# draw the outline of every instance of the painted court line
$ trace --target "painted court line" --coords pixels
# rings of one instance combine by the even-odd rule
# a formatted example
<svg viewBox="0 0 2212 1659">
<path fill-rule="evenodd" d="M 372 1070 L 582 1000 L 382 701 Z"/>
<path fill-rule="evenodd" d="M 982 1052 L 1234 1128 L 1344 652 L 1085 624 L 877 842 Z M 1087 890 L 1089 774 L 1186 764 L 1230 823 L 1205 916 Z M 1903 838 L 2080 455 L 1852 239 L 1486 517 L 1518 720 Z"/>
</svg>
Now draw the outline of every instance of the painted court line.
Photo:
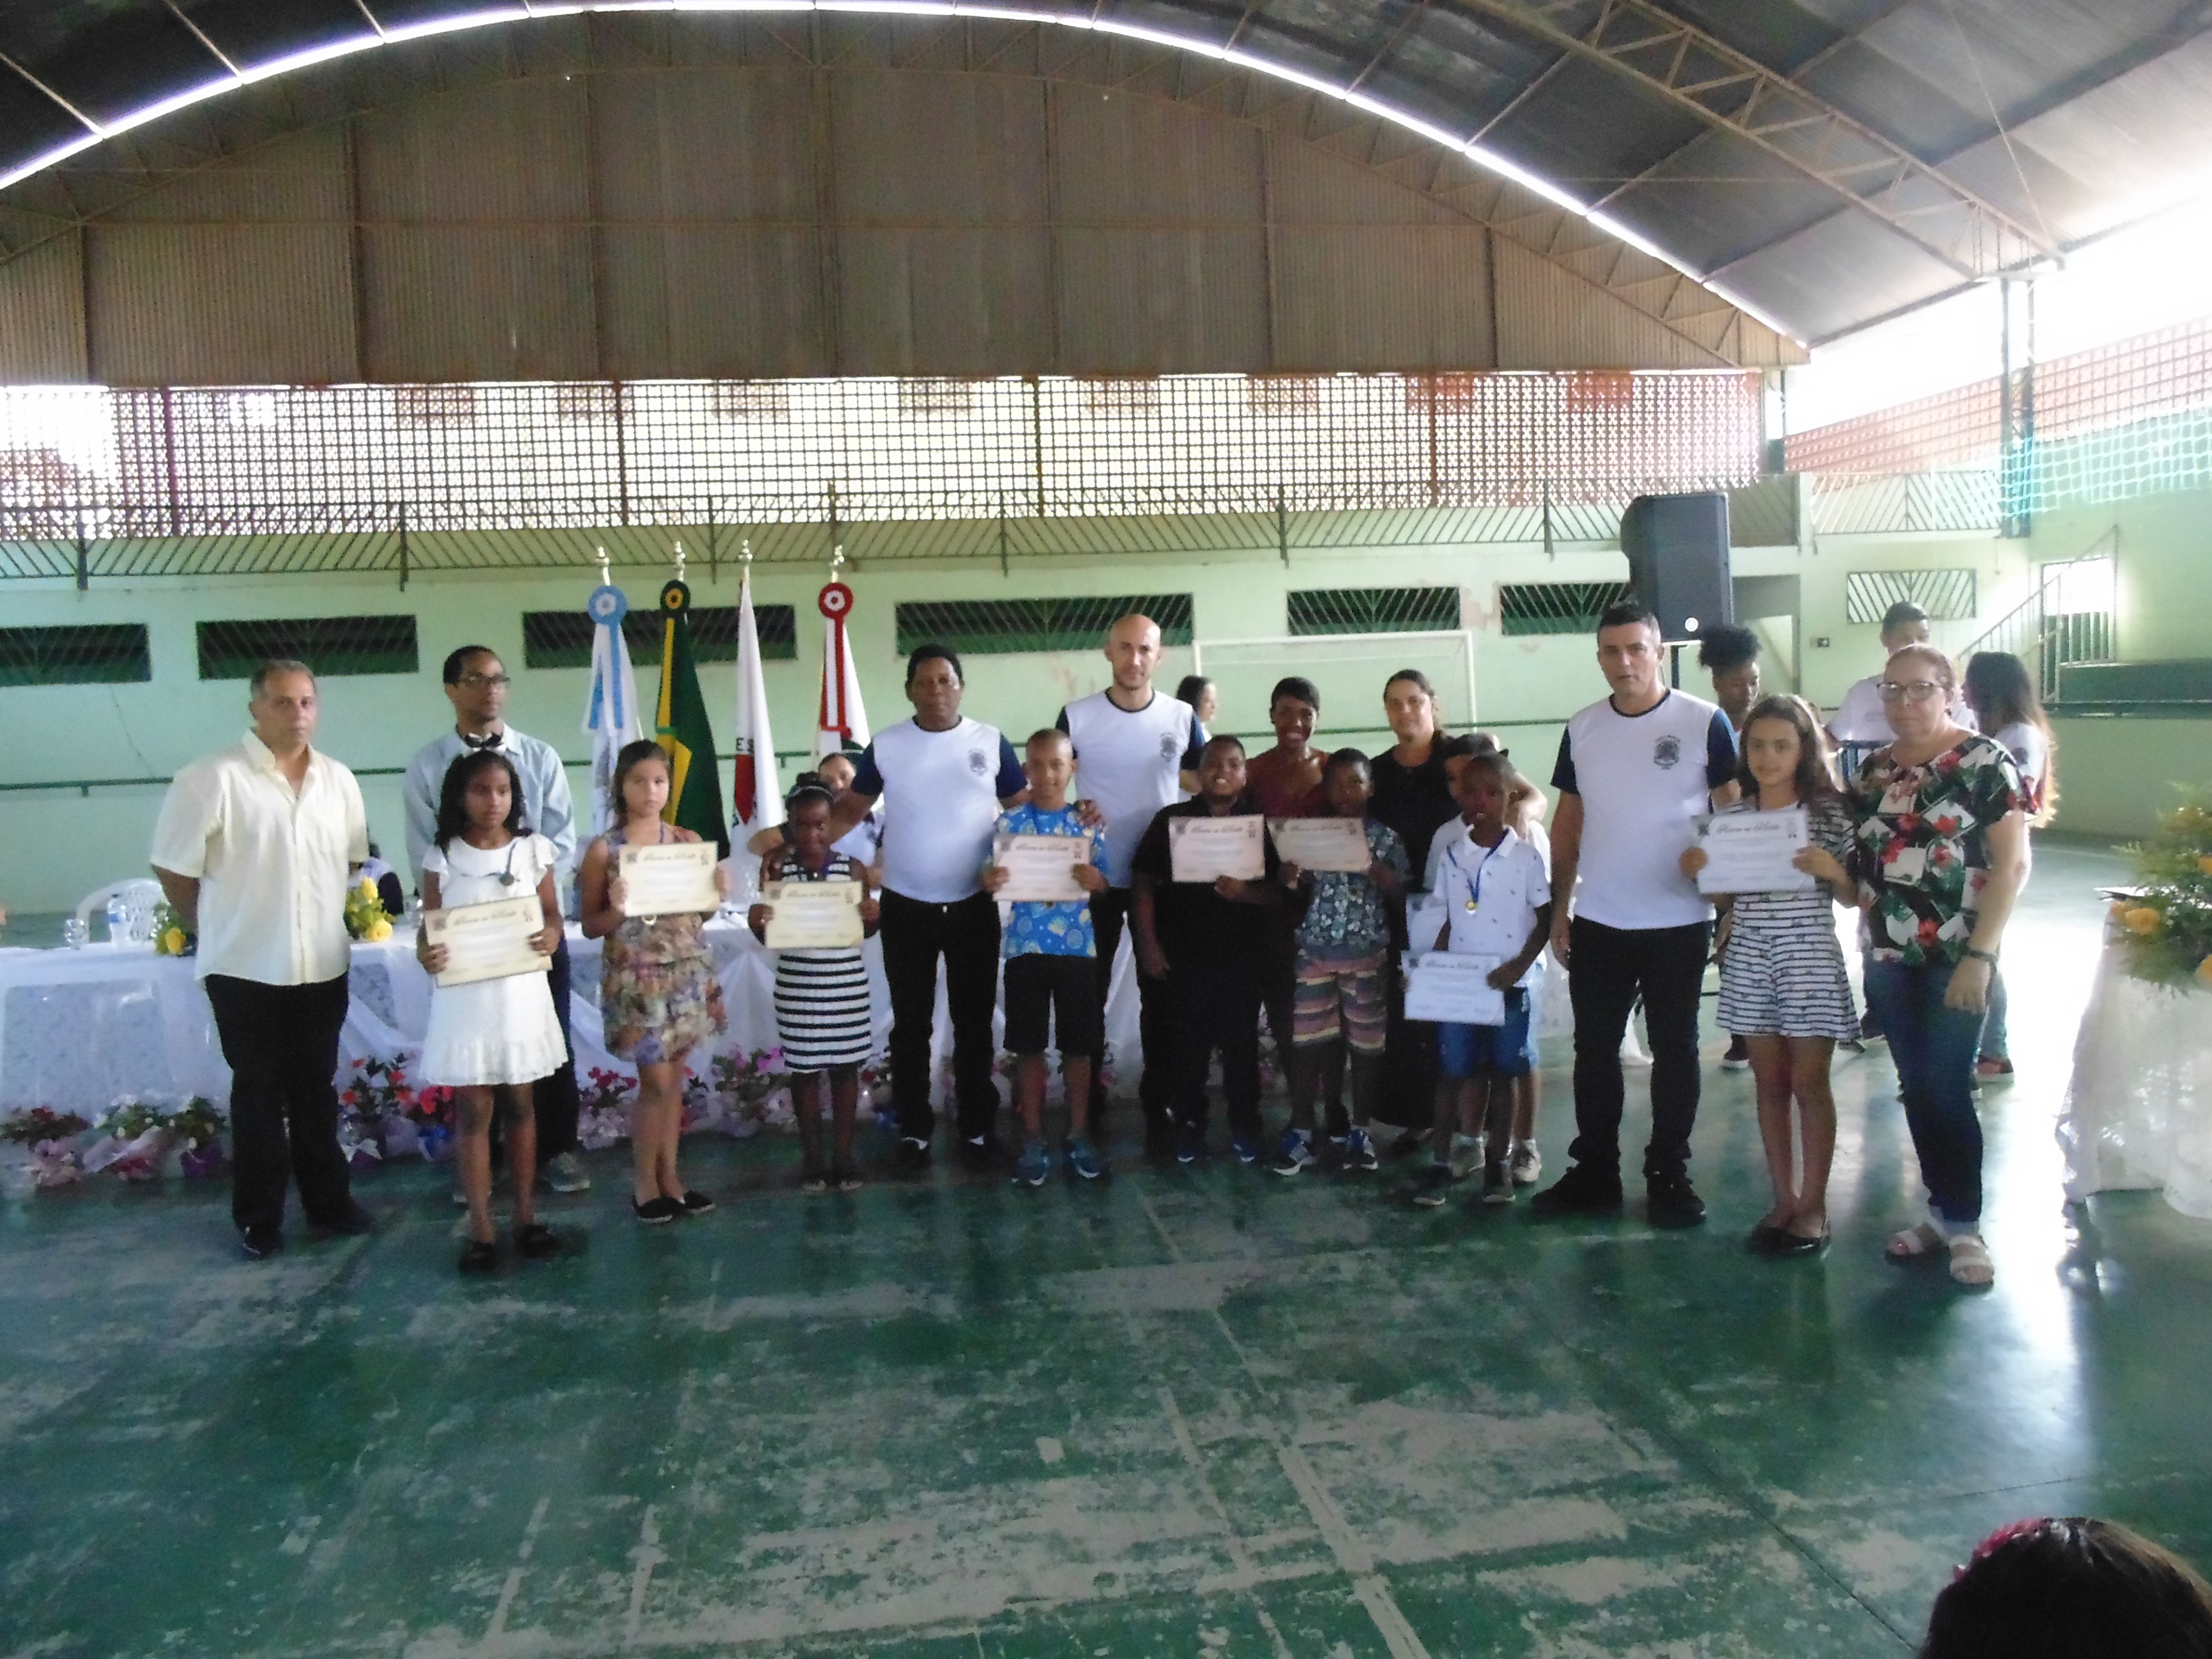
<svg viewBox="0 0 2212 1659">
<path fill-rule="evenodd" d="M 512 1605 L 518 1593 L 534 1547 L 534 1542 L 550 1506 L 550 1496 L 539 1498 L 526 1526 L 515 1565 L 507 1574 L 482 1646 L 491 1647 L 503 1633 Z"/>
<path fill-rule="evenodd" d="M 645 1510 L 639 1544 L 633 1549 L 634 1569 L 624 1626 L 623 1648 L 634 1648 L 638 1641 L 646 1596 L 655 1566 L 665 1558 L 659 1550 L 656 1507 L 648 1504 Z"/>
</svg>

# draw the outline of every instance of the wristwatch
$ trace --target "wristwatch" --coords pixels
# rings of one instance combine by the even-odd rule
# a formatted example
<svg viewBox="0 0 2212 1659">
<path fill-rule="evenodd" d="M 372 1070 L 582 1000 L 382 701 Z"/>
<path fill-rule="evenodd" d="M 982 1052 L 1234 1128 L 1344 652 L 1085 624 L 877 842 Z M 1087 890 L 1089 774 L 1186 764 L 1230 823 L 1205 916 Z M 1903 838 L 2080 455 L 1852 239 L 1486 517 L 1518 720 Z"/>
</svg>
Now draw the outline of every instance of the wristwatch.
<svg viewBox="0 0 2212 1659">
<path fill-rule="evenodd" d="M 1999 963 L 1999 955 L 1997 951 L 1982 950 L 1970 945 L 1964 952 L 1966 957 L 1988 963 L 1994 968 Z"/>
</svg>

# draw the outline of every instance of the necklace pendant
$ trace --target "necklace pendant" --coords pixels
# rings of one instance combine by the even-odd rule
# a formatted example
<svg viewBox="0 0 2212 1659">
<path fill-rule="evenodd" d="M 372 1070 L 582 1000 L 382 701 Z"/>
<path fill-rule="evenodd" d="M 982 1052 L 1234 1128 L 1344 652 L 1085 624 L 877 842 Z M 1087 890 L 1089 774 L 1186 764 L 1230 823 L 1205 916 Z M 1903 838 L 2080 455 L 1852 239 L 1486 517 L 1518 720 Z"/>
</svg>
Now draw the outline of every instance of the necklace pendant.
<svg viewBox="0 0 2212 1659">
<path fill-rule="evenodd" d="M 1470 913 L 1475 913 L 1479 908 L 1479 900 L 1470 896 L 1465 902 L 1465 908 Z"/>
</svg>

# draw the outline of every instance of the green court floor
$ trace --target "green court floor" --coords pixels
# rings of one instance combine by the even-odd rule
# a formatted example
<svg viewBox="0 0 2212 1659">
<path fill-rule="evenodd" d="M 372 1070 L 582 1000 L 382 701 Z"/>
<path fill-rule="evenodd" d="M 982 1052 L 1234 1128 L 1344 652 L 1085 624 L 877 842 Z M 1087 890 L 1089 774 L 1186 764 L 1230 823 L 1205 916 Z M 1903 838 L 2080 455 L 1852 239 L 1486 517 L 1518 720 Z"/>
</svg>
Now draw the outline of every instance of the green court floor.
<svg viewBox="0 0 2212 1659">
<path fill-rule="evenodd" d="M 953 1175 L 810 1200 L 794 1191 L 792 1142 L 694 1144 L 690 1173 L 723 1200 L 711 1218 L 649 1231 L 627 1219 L 623 1153 L 594 1157 L 595 1191 L 550 1206 L 579 1247 L 571 1258 L 464 1283 L 442 1171 L 398 1166 L 361 1184 L 384 1230 L 370 1240 L 311 1241 L 262 1266 L 235 1259 L 222 1192 L 89 1185 L 0 1208 L 0 1655 L 1166 1655 L 1888 1656 L 1911 1652 L 1932 1595 L 1980 1534 L 2024 1514 L 2102 1512 L 2212 1562 L 2212 1441 L 2203 1431 L 2212 1231 L 2139 1194 L 2063 1209 L 2052 1129 L 2112 858 L 2048 847 L 2008 950 L 2020 1081 L 1987 1095 L 1998 1286 L 1978 1298 L 1879 1256 L 1918 1190 L 1883 1049 L 1838 1066 L 1844 1124 L 1829 1257 L 1781 1265 L 1747 1257 L 1741 1237 L 1765 1205 L 1747 1079 L 1709 1067 L 1695 1166 L 1714 1214 L 1698 1233 L 1656 1233 L 1641 1221 L 1540 1226 L 1525 1212 L 1407 1207 L 1402 1164 L 1374 1177 L 1278 1179 L 1221 1159 L 1194 1174 L 1122 1166 L 1110 1183 L 1031 1193 Z M 1548 1045 L 1543 1148 L 1555 1174 L 1571 1132 L 1564 1043 Z"/>
</svg>

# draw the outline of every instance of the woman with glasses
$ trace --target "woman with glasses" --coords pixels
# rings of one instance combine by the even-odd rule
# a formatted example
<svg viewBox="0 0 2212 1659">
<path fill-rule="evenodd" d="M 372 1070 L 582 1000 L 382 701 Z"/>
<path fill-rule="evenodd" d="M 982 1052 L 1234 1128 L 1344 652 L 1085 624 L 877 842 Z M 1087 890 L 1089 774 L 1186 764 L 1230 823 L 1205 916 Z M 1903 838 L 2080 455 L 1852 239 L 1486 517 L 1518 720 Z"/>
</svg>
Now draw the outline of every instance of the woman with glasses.
<svg viewBox="0 0 2212 1659">
<path fill-rule="evenodd" d="M 1949 657 L 1932 645 L 1911 644 L 1892 654 L 1877 684 L 1894 739 L 1867 758 L 1853 791 L 1863 900 L 1869 905 L 1872 945 L 1864 989 L 1893 1048 L 1903 1105 L 1929 1198 L 1929 1219 L 1893 1236 L 1887 1254 L 1899 1262 L 1948 1255 L 1950 1276 L 1962 1286 L 1988 1286 L 1995 1273 L 1981 1231 L 1984 1140 L 1972 1097 L 1976 1055 L 2002 934 L 2024 874 L 2027 794 L 2014 757 L 2001 744 L 1956 725 L 1947 712 L 1958 684 Z"/>
</svg>

